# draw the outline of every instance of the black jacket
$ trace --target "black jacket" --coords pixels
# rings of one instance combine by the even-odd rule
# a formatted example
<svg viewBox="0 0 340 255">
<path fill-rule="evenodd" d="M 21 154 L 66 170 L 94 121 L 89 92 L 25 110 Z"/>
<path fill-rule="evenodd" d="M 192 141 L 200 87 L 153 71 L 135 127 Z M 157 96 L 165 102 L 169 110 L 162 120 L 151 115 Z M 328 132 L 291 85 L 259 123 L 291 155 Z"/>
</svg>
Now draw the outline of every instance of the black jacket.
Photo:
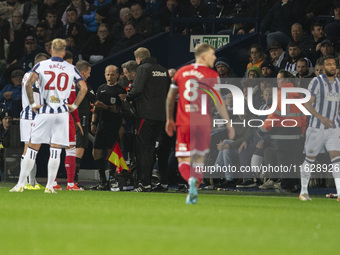
<svg viewBox="0 0 340 255">
<path fill-rule="evenodd" d="M 146 58 L 141 61 L 141 63 L 137 69 L 135 78 L 133 84 L 133 88 L 128 94 L 126 100 L 129 101 L 135 100 L 136 110 L 137 117 L 145 119 L 156 120 L 161 121 L 165 121 L 166 117 L 165 110 L 165 105 L 167 94 L 170 84 L 170 79 L 168 75 L 167 69 L 158 64 L 154 58 Z"/>
</svg>

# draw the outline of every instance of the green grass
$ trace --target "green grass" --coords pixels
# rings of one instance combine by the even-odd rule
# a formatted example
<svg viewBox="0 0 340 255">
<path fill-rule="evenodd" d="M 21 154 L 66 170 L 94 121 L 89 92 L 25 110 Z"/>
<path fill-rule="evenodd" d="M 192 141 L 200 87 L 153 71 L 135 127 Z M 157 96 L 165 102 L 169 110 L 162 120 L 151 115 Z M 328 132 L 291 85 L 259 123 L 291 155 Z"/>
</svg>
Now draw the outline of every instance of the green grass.
<svg viewBox="0 0 340 255">
<path fill-rule="evenodd" d="M 340 228 L 340 204 L 336 200 L 316 197 L 310 202 L 301 202 L 295 197 L 281 197 L 246 195 L 233 195 L 227 192 L 222 195 L 212 194 L 199 194 L 198 205 L 185 205 L 185 194 L 167 193 L 97 192 L 93 191 L 77 192 L 60 191 L 56 194 L 45 194 L 41 191 L 26 191 L 22 193 L 9 193 L 9 188 L 0 188 L 0 254 L 54 254 L 58 255 L 71 254 L 156 254 L 160 255 L 169 254 L 290 254 L 338 254 L 338 235 Z"/>
</svg>

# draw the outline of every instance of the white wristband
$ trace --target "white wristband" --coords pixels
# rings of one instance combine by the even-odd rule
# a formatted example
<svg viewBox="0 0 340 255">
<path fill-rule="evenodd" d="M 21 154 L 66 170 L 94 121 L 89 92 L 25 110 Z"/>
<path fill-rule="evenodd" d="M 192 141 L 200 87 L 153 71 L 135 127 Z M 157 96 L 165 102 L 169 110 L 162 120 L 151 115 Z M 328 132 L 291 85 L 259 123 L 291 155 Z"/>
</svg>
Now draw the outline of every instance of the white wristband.
<svg viewBox="0 0 340 255">
<path fill-rule="evenodd" d="M 75 111 L 78 107 L 74 102 L 71 106 Z"/>
<path fill-rule="evenodd" d="M 36 104 L 34 103 L 32 104 L 30 104 L 31 109 L 32 108 L 36 107 Z"/>
</svg>

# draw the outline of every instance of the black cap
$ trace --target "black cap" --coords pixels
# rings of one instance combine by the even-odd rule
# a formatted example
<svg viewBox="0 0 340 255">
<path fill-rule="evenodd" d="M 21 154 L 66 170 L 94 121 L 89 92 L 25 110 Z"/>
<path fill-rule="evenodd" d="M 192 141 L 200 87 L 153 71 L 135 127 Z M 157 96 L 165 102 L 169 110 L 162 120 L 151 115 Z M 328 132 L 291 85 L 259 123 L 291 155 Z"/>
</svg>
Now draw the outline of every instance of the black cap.
<svg viewBox="0 0 340 255">
<path fill-rule="evenodd" d="M 263 67 L 267 67 L 271 69 L 272 71 L 274 68 L 274 67 L 271 61 L 267 60 L 265 60 L 261 65 L 261 70 Z"/>
<path fill-rule="evenodd" d="M 324 46 L 322 45 L 327 44 L 333 46 L 332 40 L 331 42 L 329 39 L 326 39 L 321 42 L 321 46 Z"/>
<path fill-rule="evenodd" d="M 1 121 L 6 117 L 13 117 L 11 111 L 7 109 L 7 110 L 2 111 L 0 115 L 0 119 Z"/>
<path fill-rule="evenodd" d="M 268 48 L 268 52 L 269 51 L 272 49 L 281 49 L 279 48 L 283 49 L 282 45 L 278 42 L 274 41 Z"/>
<path fill-rule="evenodd" d="M 24 72 L 22 70 L 18 69 L 16 70 L 14 70 L 11 74 L 11 78 L 17 77 L 18 76 L 23 77 L 24 76 Z"/>
<path fill-rule="evenodd" d="M 228 63 L 228 60 L 224 57 L 218 57 L 216 60 L 215 65 L 215 69 L 218 65 L 222 64 L 225 65 L 229 70 L 230 68 L 230 67 Z"/>
</svg>

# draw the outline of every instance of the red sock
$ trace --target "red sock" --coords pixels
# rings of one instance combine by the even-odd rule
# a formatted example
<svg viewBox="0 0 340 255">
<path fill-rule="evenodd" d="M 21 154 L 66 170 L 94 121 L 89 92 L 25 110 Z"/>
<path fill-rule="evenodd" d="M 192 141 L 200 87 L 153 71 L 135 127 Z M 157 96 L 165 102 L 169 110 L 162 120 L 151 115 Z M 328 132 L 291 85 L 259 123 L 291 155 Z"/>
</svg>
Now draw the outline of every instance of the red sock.
<svg viewBox="0 0 340 255">
<path fill-rule="evenodd" d="M 187 181 L 187 183 L 190 177 L 190 165 L 189 163 L 184 161 L 185 162 L 181 162 L 178 166 L 179 171 L 183 179 Z"/>
<path fill-rule="evenodd" d="M 72 183 L 74 182 L 75 170 L 75 157 L 73 156 L 66 156 L 65 159 L 65 166 L 67 173 L 67 181 L 68 183 Z"/>
</svg>

